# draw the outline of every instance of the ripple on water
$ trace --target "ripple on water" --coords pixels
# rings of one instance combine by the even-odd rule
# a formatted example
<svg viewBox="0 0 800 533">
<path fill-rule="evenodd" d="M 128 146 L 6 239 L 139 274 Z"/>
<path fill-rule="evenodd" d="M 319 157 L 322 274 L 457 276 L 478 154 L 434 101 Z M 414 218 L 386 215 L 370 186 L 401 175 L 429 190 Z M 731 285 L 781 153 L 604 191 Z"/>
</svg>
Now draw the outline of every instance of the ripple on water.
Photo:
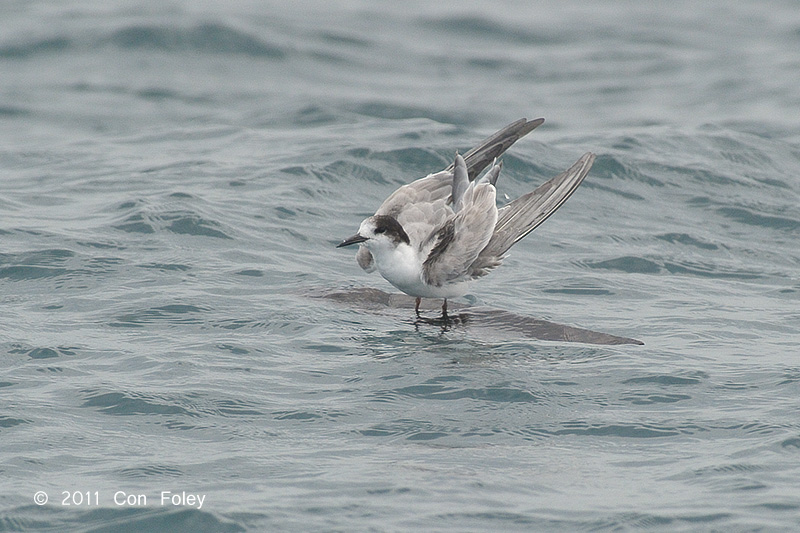
<svg viewBox="0 0 800 533">
<path fill-rule="evenodd" d="M 30 423 L 30 421 L 28 420 L 2 415 L 0 415 L 0 428 L 10 428 L 22 424 Z"/>
<path fill-rule="evenodd" d="M 419 23 L 436 31 L 452 33 L 456 35 L 466 34 L 480 38 L 485 38 L 494 41 L 499 40 L 527 45 L 534 45 L 555 44 L 563 41 L 563 36 L 544 27 L 533 29 L 526 26 L 517 26 L 503 23 L 487 17 L 467 15 L 452 15 L 440 17 L 421 17 Z"/>
<path fill-rule="evenodd" d="M 210 308 L 188 304 L 170 304 L 162 306 L 155 307 L 118 315 L 115 320 L 108 324 L 113 327 L 133 327 L 140 328 L 150 324 L 161 323 L 174 325 L 187 324 L 198 324 L 203 322 L 202 315 L 208 314 L 211 310 Z"/>
<path fill-rule="evenodd" d="M 342 160 L 338 160 L 326 165 L 321 168 L 309 168 L 310 173 L 322 182 L 340 183 L 343 178 L 376 183 L 388 183 L 380 172 L 366 165 L 350 161 Z"/>
<path fill-rule="evenodd" d="M 222 54 L 238 54 L 269 59 L 280 59 L 285 57 L 286 52 L 283 48 L 240 30 L 218 23 L 205 23 L 187 27 L 163 25 L 132 25 L 117 29 L 100 42 L 125 49 L 138 48 L 156 49 L 169 52 L 206 52 Z"/>
<path fill-rule="evenodd" d="M 545 432 L 557 436 L 562 436 L 569 435 L 589 437 L 614 437 L 639 439 L 660 438 L 676 436 L 689 431 L 669 426 L 661 426 L 650 424 L 595 424 L 584 421 L 575 421 L 571 422 L 566 422 L 561 424 L 561 429 L 557 429 Z"/>
<path fill-rule="evenodd" d="M 384 422 L 372 425 L 369 428 L 358 430 L 358 433 L 367 437 L 390 437 L 394 438 L 403 437 L 407 440 L 412 441 L 426 441 L 433 440 L 457 434 L 458 432 L 455 428 L 433 423 L 428 421 L 404 418 L 388 422 Z"/>
<path fill-rule="evenodd" d="M 179 401 L 165 396 L 149 394 L 114 392 L 106 392 L 94 389 L 80 391 L 84 401 L 81 407 L 97 409 L 100 413 L 119 416 L 142 415 L 180 415 L 193 417 L 198 416 L 197 412 L 191 411 L 179 405 Z"/>
<path fill-rule="evenodd" d="M 727 218 L 736 222 L 750 226 L 793 232 L 800 231 L 800 219 L 792 218 L 784 216 L 768 215 L 760 213 L 758 208 L 752 208 L 740 206 L 718 207 L 717 212 Z"/>
<path fill-rule="evenodd" d="M 33 359 L 48 359 L 57 358 L 63 356 L 72 356 L 76 355 L 78 348 L 70 346 L 40 347 L 34 347 L 27 345 L 15 343 L 11 345 L 8 354 L 19 354 L 26 355 Z"/>
<path fill-rule="evenodd" d="M 666 273 L 687 275 L 706 278 L 751 280 L 756 279 L 763 279 L 767 274 L 760 270 L 728 267 L 708 261 L 704 262 L 687 260 L 675 261 L 668 261 L 661 259 L 651 259 L 634 256 L 623 256 L 601 261 L 591 262 L 585 261 L 578 264 L 592 269 L 605 270 L 610 270 L 634 274 L 661 274 Z"/>
<path fill-rule="evenodd" d="M 791 437 L 780 442 L 780 446 L 785 449 L 800 451 L 800 436 L 795 437 Z"/>
<path fill-rule="evenodd" d="M 702 239 L 697 238 L 685 233 L 668 233 L 666 234 L 656 235 L 655 238 L 661 240 L 674 244 L 678 244 L 682 245 L 691 246 L 704 250 L 716 250 L 720 247 L 715 244 L 703 241 Z"/>
<path fill-rule="evenodd" d="M 162 231 L 171 232 L 177 234 L 189 235 L 227 239 L 233 239 L 220 229 L 222 225 L 212 220 L 206 219 L 195 213 L 189 212 L 172 212 L 156 214 L 136 213 L 130 215 L 114 226 L 115 229 L 131 233 L 152 234 Z"/>
<path fill-rule="evenodd" d="M 592 168 L 592 175 L 595 179 L 618 180 L 629 180 L 655 187 L 664 187 L 665 183 L 662 181 L 644 173 L 636 164 L 618 156 L 607 154 L 599 154 Z"/>
<path fill-rule="evenodd" d="M 114 229 L 128 233 L 151 234 L 166 232 L 175 234 L 217 238 L 230 240 L 232 238 L 220 222 L 214 219 L 214 215 L 201 212 L 208 207 L 203 205 L 203 200 L 185 193 L 171 193 L 156 201 L 144 200 L 128 200 L 117 206 L 116 211 L 125 213 L 116 221 L 111 224 Z"/>
<path fill-rule="evenodd" d="M 119 469 L 118 474 L 120 477 L 134 479 L 145 479 L 165 477 L 179 477 L 184 475 L 184 471 L 180 468 L 176 466 L 162 465 L 149 465 L 137 467 Z"/>
<path fill-rule="evenodd" d="M 106 507 L 84 512 L 78 512 L 65 510 L 61 512 L 57 511 L 50 516 L 47 522 L 47 529 L 66 531 L 71 530 L 86 530 L 86 524 L 102 524 L 90 530 L 97 532 L 126 531 L 165 531 L 207 533 L 238 533 L 246 531 L 245 527 L 236 522 L 222 518 L 218 514 L 205 511 L 205 506 L 202 510 L 190 508 L 158 507 L 151 505 L 140 507 Z M 37 508 L 38 512 L 38 520 L 31 517 L 30 526 L 19 530 L 23 531 L 41 529 L 41 509 Z M 24 510 L 16 509 L 15 513 L 25 517 Z"/>
<path fill-rule="evenodd" d="M 447 167 L 450 163 L 435 152 L 424 148 L 410 147 L 384 151 L 371 152 L 367 154 L 359 154 L 363 157 L 365 156 L 370 159 L 379 160 L 390 164 L 396 168 L 403 169 L 404 174 L 406 174 L 410 177 L 415 176 L 420 177 Z M 386 179 L 384 181 L 376 183 L 386 183 Z M 353 156 L 357 153 L 353 151 Z"/>
<path fill-rule="evenodd" d="M 582 262 L 584 266 L 594 269 L 613 270 L 629 273 L 648 274 L 656 274 L 662 272 L 662 267 L 656 261 L 634 256 L 624 256 L 602 261 L 590 262 Z"/>
<path fill-rule="evenodd" d="M 528 390 L 511 387 L 498 386 L 482 388 L 462 388 L 449 386 L 437 383 L 435 381 L 422 384 L 399 388 L 391 391 L 390 396 L 404 396 L 412 398 L 432 400 L 460 400 L 465 399 L 489 402 L 516 403 L 522 402 L 527 403 L 539 403 L 543 397 Z"/>
<path fill-rule="evenodd" d="M 624 384 L 650 384 L 672 386 L 698 385 L 710 377 L 704 372 L 695 372 L 686 376 L 667 374 L 656 374 L 632 378 L 630 378 L 622 382 Z"/>
<path fill-rule="evenodd" d="M 11 254 L 5 253 L 0 255 L 0 277 L 12 281 L 29 281 L 63 276 L 72 270 L 68 267 L 68 261 L 75 256 L 74 252 L 64 249 L 45 249 Z"/>
</svg>

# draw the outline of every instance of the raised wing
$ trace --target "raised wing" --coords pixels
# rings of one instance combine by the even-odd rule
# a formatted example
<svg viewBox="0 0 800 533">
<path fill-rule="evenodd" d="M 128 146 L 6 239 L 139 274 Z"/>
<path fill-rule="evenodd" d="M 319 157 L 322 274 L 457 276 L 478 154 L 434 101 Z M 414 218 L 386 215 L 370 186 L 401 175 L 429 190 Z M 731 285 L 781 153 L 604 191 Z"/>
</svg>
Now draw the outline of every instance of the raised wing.
<svg viewBox="0 0 800 533">
<path fill-rule="evenodd" d="M 487 166 L 500 156 L 521 138 L 543 123 L 545 119 L 541 118 L 529 121 L 525 117 L 511 123 L 487 138 L 463 156 L 467 165 L 470 181 L 474 180 Z M 455 164 L 451 164 L 446 170 L 452 171 Z"/>
<path fill-rule="evenodd" d="M 533 191 L 514 200 L 500 209 L 492 237 L 471 265 L 469 270 L 472 277 L 480 277 L 501 264 L 504 255 L 510 247 L 530 233 L 558 209 L 573 193 L 585 178 L 595 159 L 595 154 L 586 153 L 569 169 L 541 185 Z"/>
<path fill-rule="evenodd" d="M 423 244 L 423 252 L 428 249 L 427 258 L 423 263 L 423 277 L 426 282 L 435 286 L 440 286 L 449 281 L 472 278 L 469 268 L 490 240 L 497 220 L 496 193 L 494 186 L 488 183 L 473 183 L 469 185 L 462 198 L 463 207 L 432 234 L 427 242 Z"/>
<path fill-rule="evenodd" d="M 440 199 L 451 201 L 452 186 L 455 166 L 455 162 L 444 170 L 417 180 L 401 187 L 388 197 L 379 208 L 375 214 L 397 217 L 411 203 L 433 202 Z M 466 153 L 463 157 L 467 170 L 469 181 L 473 181 L 484 169 L 518 140 L 543 123 L 543 118 L 529 121 L 525 118 L 521 118 L 498 131 L 484 140 Z M 497 172 L 489 179 L 493 184 L 497 178 Z"/>
</svg>

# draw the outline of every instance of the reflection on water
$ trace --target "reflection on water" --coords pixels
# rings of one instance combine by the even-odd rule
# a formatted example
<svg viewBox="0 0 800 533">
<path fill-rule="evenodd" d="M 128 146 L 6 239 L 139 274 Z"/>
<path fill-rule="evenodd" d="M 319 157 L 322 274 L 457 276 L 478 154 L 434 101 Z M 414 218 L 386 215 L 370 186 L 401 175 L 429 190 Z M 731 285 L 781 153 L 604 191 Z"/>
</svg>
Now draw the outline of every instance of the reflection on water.
<svg viewBox="0 0 800 533">
<path fill-rule="evenodd" d="M 526 337 L 540 340 L 608 345 L 632 344 L 643 345 L 644 343 L 638 340 L 555 323 L 502 310 L 483 307 L 471 307 L 463 304 L 448 302 L 448 309 L 457 313 L 450 313 L 447 318 L 437 317 L 420 317 L 414 322 L 418 326 L 428 325 L 446 329 L 463 327 L 479 333 L 488 330 L 495 333 L 499 331 L 520 334 Z M 358 288 L 342 291 L 326 293 L 316 295 L 356 308 L 374 312 L 380 312 L 386 309 L 414 309 L 414 298 L 403 294 L 392 294 L 371 288 Z M 425 299 L 419 308 L 427 310 L 438 308 L 437 300 Z"/>
</svg>

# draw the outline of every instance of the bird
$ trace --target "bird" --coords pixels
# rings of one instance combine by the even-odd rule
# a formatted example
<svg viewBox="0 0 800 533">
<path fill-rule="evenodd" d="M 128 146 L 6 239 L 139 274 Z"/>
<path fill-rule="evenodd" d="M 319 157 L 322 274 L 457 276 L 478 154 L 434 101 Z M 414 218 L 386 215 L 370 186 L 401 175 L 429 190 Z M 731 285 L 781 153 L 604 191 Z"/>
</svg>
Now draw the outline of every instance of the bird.
<svg viewBox="0 0 800 533">
<path fill-rule="evenodd" d="M 472 282 L 500 266 L 509 249 L 541 224 L 567 200 L 583 181 L 597 157 L 589 151 L 567 170 L 528 193 L 497 209 L 496 185 L 503 163 L 497 159 L 518 140 L 542 124 L 545 119 L 528 120 L 522 117 L 499 130 L 463 155 L 456 153 L 453 163 L 445 169 L 399 187 L 380 206 L 374 214 L 361 222 L 357 233 L 339 243 L 337 248 L 358 244 L 357 263 L 366 272 L 377 271 L 397 289 L 415 298 L 415 313 L 419 319 L 421 298 L 443 298 L 442 319 L 447 320 L 447 300 L 466 295 Z"/>
</svg>

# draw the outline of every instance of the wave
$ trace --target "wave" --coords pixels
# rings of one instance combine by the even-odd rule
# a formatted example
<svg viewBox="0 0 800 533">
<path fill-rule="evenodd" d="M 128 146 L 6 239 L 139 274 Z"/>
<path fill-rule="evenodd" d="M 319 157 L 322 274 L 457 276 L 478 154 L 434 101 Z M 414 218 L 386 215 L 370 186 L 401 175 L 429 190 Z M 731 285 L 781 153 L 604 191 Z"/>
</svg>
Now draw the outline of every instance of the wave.
<svg viewBox="0 0 800 533">
<path fill-rule="evenodd" d="M 147 48 L 168 51 L 184 51 L 207 52 L 225 54 L 237 54 L 275 59 L 283 58 L 287 53 L 283 48 L 242 31 L 217 23 L 206 23 L 187 28 L 172 26 L 144 25 L 130 26 L 117 30 L 101 41 L 124 49 L 139 48 Z"/>
<path fill-rule="evenodd" d="M 239 55 L 269 59 L 283 59 L 287 54 L 287 49 L 271 42 L 262 37 L 218 23 L 202 23 L 187 27 L 174 25 L 142 24 L 125 26 L 100 37 L 64 35 L 45 37 L 25 42 L 0 45 L 0 58 L 17 59 L 25 59 L 39 55 L 49 55 L 69 53 L 86 49 L 92 50 L 110 46 L 121 49 L 144 49 L 183 53 L 188 52 Z"/>
</svg>

